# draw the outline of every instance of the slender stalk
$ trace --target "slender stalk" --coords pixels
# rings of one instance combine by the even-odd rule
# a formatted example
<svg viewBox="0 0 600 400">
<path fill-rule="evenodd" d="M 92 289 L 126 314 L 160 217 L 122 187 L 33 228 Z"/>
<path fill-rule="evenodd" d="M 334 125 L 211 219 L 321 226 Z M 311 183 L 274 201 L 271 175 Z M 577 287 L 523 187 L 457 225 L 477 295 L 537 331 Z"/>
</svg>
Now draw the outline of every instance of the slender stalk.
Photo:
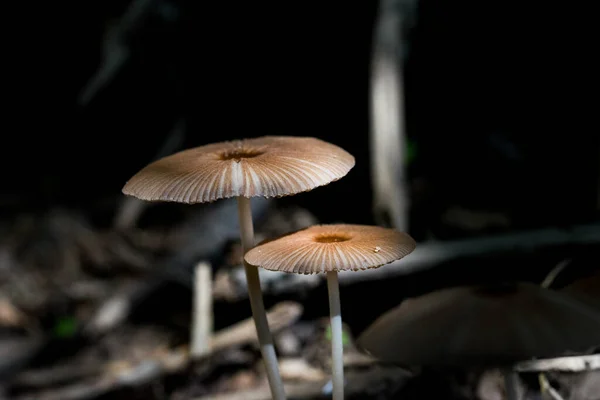
<svg viewBox="0 0 600 400">
<path fill-rule="evenodd" d="M 212 281 L 212 268 L 210 264 L 206 262 L 201 262 L 196 265 L 194 273 L 194 285 L 193 298 L 194 296 L 192 335 L 191 342 L 191 353 L 192 357 L 197 358 L 203 357 L 210 352 L 210 342 L 213 331 L 213 314 Z"/>
<path fill-rule="evenodd" d="M 261 291 L 260 280 L 257 268 L 249 265 L 244 261 L 245 270 L 252 313 L 255 324 L 262 357 L 265 364 L 267 376 L 273 400 L 285 400 L 285 394 L 282 380 L 279 371 L 277 359 L 272 336 L 269 327 Z M 241 196 L 237 197 L 238 205 L 238 212 L 242 246 L 244 254 L 254 246 L 254 232 L 250 199 Z"/>
<path fill-rule="evenodd" d="M 333 400 L 344 400 L 344 379 L 343 348 L 342 323 L 338 276 L 338 272 L 327 272 L 327 282 L 329 297 L 331 332 L 332 356 L 332 364 Z"/>
<path fill-rule="evenodd" d="M 503 370 L 504 379 L 505 383 L 506 395 L 507 400 L 519 400 L 518 385 L 518 376 L 516 372 L 511 368 L 506 368 L 508 369 Z"/>
</svg>

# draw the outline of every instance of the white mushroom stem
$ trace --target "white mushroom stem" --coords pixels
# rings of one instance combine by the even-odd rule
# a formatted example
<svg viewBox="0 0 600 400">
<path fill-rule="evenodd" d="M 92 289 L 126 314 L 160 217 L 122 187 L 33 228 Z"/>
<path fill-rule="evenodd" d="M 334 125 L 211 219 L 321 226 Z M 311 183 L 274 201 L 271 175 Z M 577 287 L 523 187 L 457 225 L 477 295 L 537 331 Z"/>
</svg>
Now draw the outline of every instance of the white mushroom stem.
<svg viewBox="0 0 600 400">
<path fill-rule="evenodd" d="M 249 297 L 253 317 L 255 324 L 262 357 L 265 364 L 267 376 L 273 400 L 285 400 L 285 394 L 282 380 L 279 371 L 276 353 L 272 336 L 269 327 L 263 300 L 259 276 L 257 267 L 251 266 L 244 261 Z M 254 246 L 254 232 L 251 207 L 249 198 L 237 196 L 239 223 L 240 227 L 242 248 L 244 254 Z"/>
<path fill-rule="evenodd" d="M 503 371 L 504 378 L 505 384 L 506 396 L 507 400 L 519 400 L 518 383 L 518 377 L 517 372 L 512 369 L 514 368 L 508 368 Z"/>
<path fill-rule="evenodd" d="M 332 355 L 332 374 L 333 400 L 344 400 L 344 378 L 343 347 L 342 322 L 338 276 L 338 272 L 327 272 L 327 282 L 329 298 L 331 333 Z"/>
</svg>

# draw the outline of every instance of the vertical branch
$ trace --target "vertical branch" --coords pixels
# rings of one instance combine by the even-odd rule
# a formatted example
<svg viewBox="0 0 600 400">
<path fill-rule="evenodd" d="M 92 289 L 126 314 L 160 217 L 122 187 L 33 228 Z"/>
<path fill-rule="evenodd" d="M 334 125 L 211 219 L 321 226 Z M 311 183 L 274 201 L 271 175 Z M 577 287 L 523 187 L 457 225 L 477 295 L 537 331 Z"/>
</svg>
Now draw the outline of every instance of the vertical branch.
<svg viewBox="0 0 600 400">
<path fill-rule="evenodd" d="M 195 266 L 194 289 L 193 320 L 191 344 L 191 356 L 194 358 L 200 358 L 210 352 L 210 343 L 213 327 L 212 281 L 212 273 L 211 264 L 204 262 L 200 262 Z"/>
<path fill-rule="evenodd" d="M 371 133 L 370 137 L 371 159 L 371 169 L 373 185 L 375 218 L 383 225 L 384 215 L 388 214 L 391 225 L 400 230 L 408 230 L 408 198 L 404 171 L 405 131 L 404 92 L 402 59 L 403 45 L 402 0 L 381 0 L 374 32 L 371 71 Z"/>
</svg>

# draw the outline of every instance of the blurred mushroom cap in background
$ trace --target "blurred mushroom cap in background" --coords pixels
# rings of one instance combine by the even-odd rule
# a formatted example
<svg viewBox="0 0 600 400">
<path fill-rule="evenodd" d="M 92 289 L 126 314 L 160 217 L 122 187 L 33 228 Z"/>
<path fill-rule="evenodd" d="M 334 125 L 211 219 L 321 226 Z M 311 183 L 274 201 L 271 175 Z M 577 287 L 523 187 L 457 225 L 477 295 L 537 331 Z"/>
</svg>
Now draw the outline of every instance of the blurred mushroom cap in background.
<svg viewBox="0 0 600 400">
<path fill-rule="evenodd" d="M 538 357 L 554 357 L 573 352 L 584 352 L 600 343 L 600 312 L 564 294 L 527 283 L 486 286 L 468 286 L 448 288 L 406 300 L 397 307 L 383 314 L 359 337 L 358 346 L 380 360 L 401 365 L 420 366 L 499 366 Z"/>
</svg>

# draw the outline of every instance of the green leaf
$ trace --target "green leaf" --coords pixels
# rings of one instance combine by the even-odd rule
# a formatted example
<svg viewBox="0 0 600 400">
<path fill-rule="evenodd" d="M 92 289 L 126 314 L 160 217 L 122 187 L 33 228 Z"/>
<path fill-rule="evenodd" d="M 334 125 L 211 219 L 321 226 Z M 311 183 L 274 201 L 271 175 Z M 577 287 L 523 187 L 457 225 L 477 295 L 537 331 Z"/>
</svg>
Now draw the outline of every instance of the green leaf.
<svg viewBox="0 0 600 400">
<path fill-rule="evenodd" d="M 58 320 L 55 324 L 53 330 L 54 336 L 61 338 L 68 338 L 74 336 L 77 330 L 77 320 L 72 317 L 65 317 Z"/>
<path fill-rule="evenodd" d="M 342 330 L 342 343 L 344 346 L 348 345 L 350 340 L 349 337 L 348 333 L 346 331 Z M 331 326 L 329 324 L 326 329 L 325 335 L 327 340 L 330 341 L 332 340 Z"/>
</svg>

